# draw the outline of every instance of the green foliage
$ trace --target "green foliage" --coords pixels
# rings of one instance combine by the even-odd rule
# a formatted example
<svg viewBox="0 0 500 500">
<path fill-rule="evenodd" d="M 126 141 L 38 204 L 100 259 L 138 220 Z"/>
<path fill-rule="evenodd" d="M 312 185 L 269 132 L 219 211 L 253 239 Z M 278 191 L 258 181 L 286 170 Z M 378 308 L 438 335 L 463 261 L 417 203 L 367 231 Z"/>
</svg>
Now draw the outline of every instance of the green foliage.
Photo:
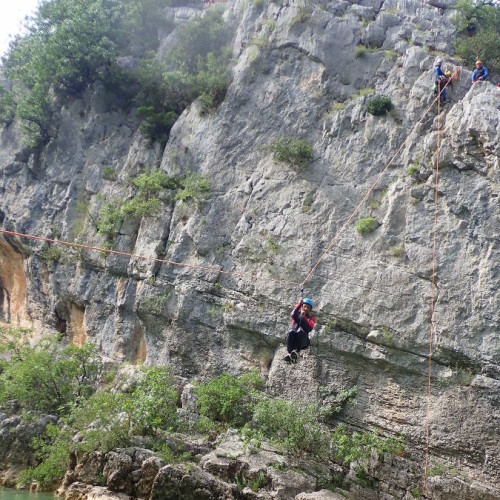
<svg viewBox="0 0 500 500">
<path fill-rule="evenodd" d="M 375 116 L 381 116 L 393 109 L 393 105 L 389 97 L 382 96 L 376 96 L 368 101 L 367 106 L 367 111 L 371 114 Z"/>
<path fill-rule="evenodd" d="M 15 115 L 16 109 L 16 105 L 13 93 L 8 89 L 4 85 L 0 84 L 0 125 L 9 125 L 13 122 Z"/>
<path fill-rule="evenodd" d="M 354 54 L 356 58 L 359 58 L 365 55 L 367 51 L 367 47 L 364 45 L 358 45 L 355 47 Z"/>
<path fill-rule="evenodd" d="M 327 443 L 326 436 L 318 420 L 316 410 L 313 405 L 306 405 L 301 401 L 291 401 L 278 398 L 276 399 L 261 399 L 255 407 L 253 422 L 257 429 L 267 438 L 281 443 L 288 451 L 304 451 L 319 455 L 324 454 Z"/>
<path fill-rule="evenodd" d="M 121 212 L 121 207 L 114 202 L 107 202 L 100 211 L 99 216 L 96 222 L 96 226 L 99 233 L 111 239 L 113 238 L 115 233 L 123 221 L 123 216 Z"/>
<path fill-rule="evenodd" d="M 413 176 L 418 173 L 419 173 L 420 169 L 420 165 L 417 163 L 411 163 L 406 170 L 407 175 L 412 176 Z"/>
<path fill-rule="evenodd" d="M 117 177 L 117 176 L 116 172 L 114 168 L 110 166 L 104 166 L 103 169 L 102 174 L 102 178 L 105 180 L 112 181 L 112 182 L 116 181 Z"/>
<path fill-rule="evenodd" d="M 158 43 L 156 31 L 160 26 L 165 27 L 164 17 L 157 14 L 163 6 L 162 0 L 52 0 L 41 2 L 34 16 L 25 22 L 26 35 L 17 37 L 11 44 L 3 63 L 4 75 L 13 82 L 13 96 L 17 106 L 16 115 L 21 118 L 30 146 L 41 147 L 54 136 L 58 125 L 54 110 L 58 96 L 80 95 L 88 85 L 99 79 L 116 91 L 118 87 L 129 80 L 117 62 L 119 56 L 127 54 L 132 47 L 135 56 L 142 54 L 148 48 L 156 49 Z"/>
<path fill-rule="evenodd" d="M 480 57 L 488 66 L 490 70 L 500 68 L 500 4 L 486 0 L 459 0 L 455 6 L 458 12 L 456 19 L 457 27 L 461 34 L 455 41 L 455 52 L 459 56 L 470 66 L 474 66 L 475 60 Z"/>
<path fill-rule="evenodd" d="M 144 370 L 144 375 L 130 395 L 124 402 L 123 408 L 132 420 L 135 430 L 142 435 L 154 434 L 158 429 L 167 430 L 171 430 L 177 426 L 177 395 L 172 378 L 166 368 L 156 368 L 148 368 Z"/>
<path fill-rule="evenodd" d="M 364 88 L 359 90 L 359 94 L 361 97 L 373 94 L 376 91 L 372 88 Z"/>
<path fill-rule="evenodd" d="M 41 255 L 42 259 L 47 263 L 51 263 L 58 262 L 62 257 L 63 254 L 62 249 L 56 246 L 51 246 L 43 249 Z"/>
<path fill-rule="evenodd" d="M 7 353 L 10 357 L 9 362 L 1 364 L 0 383 L 0 404 L 11 399 L 17 399 L 22 409 L 37 410 L 60 415 L 67 414 L 71 405 L 74 401 L 88 396 L 95 391 L 100 373 L 100 364 L 94 344 L 86 343 L 81 348 L 71 345 L 63 346 L 54 338 L 45 338 L 33 347 L 27 343 L 25 335 L 18 336 L 17 340 L 7 330 L 0 341 L 1 350 Z"/>
<path fill-rule="evenodd" d="M 37 482 L 44 489 L 50 490 L 56 488 L 58 484 L 65 474 L 69 464 L 70 442 L 71 437 L 66 430 L 62 430 L 57 426 L 51 423 L 46 427 L 45 436 L 34 438 L 34 445 L 38 458 L 41 462 L 38 466 L 26 469 L 19 476 L 17 482 L 19 487 L 28 488 L 33 482 Z"/>
<path fill-rule="evenodd" d="M 301 169 L 309 165 L 313 158 L 313 146 L 305 139 L 300 139 L 288 136 L 282 136 L 272 143 L 270 148 L 273 153 L 274 161 L 287 163 L 293 166 Z"/>
<path fill-rule="evenodd" d="M 191 173 L 178 180 L 180 187 L 176 193 L 174 199 L 177 201 L 181 201 L 185 202 L 191 200 L 198 202 L 202 201 L 207 193 L 210 192 L 211 188 L 209 181 L 200 174 L 196 173 Z"/>
<path fill-rule="evenodd" d="M 133 186 L 137 189 L 140 195 L 145 198 L 158 195 L 163 189 L 173 189 L 177 186 L 177 182 L 160 169 L 154 169 L 149 173 L 144 173 L 139 175 L 131 181 Z"/>
<path fill-rule="evenodd" d="M 130 216 L 130 217 L 138 219 L 145 217 L 151 217 L 156 216 L 160 213 L 161 205 L 160 199 L 153 197 L 149 199 L 145 199 L 139 196 L 135 196 L 135 197 L 121 205 L 121 214 L 123 218 Z"/>
<path fill-rule="evenodd" d="M 232 34 L 230 27 L 223 18 L 224 6 L 215 6 L 215 8 L 208 10 L 204 16 L 198 16 L 182 26 L 176 34 L 176 44 L 168 56 L 168 65 L 185 70 L 189 73 L 195 74 L 198 69 L 198 62 L 199 58 L 205 59 L 209 53 L 222 54 L 224 48 L 230 41 Z"/>
<path fill-rule="evenodd" d="M 342 461 L 345 465 L 349 465 L 351 462 L 367 460 L 370 458 L 372 452 L 384 453 L 386 452 L 394 455 L 401 454 L 404 450 L 404 437 L 394 438 L 382 438 L 375 433 L 370 432 L 354 433 L 349 433 L 343 425 L 339 425 L 332 435 L 332 442 L 334 446 L 335 458 Z"/>
<path fill-rule="evenodd" d="M 389 253 L 394 257 L 399 257 L 403 256 L 405 252 L 404 245 L 397 245 L 395 246 L 391 246 L 389 249 Z"/>
<path fill-rule="evenodd" d="M 223 101 L 226 94 L 229 82 L 229 72 L 225 56 L 221 56 L 217 57 L 214 53 L 208 53 L 204 60 L 201 56 L 198 60 L 198 72 L 196 76 L 196 90 L 202 99 L 202 104 L 205 111 L 214 111 Z"/>
<path fill-rule="evenodd" d="M 362 235 L 366 235 L 372 232 L 379 227 L 379 223 L 375 217 L 366 217 L 358 220 L 355 225 L 355 229 L 358 234 Z"/>
<path fill-rule="evenodd" d="M 169 298 L 169 294 L 160 295 L 152 297 L 148 297 L 142 300 L 139 305 L 138 312 L 142 317 L 147 314 L 159 316 L 162 314 L 163 307 Z"/>
<path fill-rule="evenodd" d="M 40 462 L 39 466 L 26 470 L 19 482 L 26 487 L 33 481 L 39 482 L 43 488 L 51 488 L 61 480 L 67 470 L 69 452 L 88 453 L 99 450 L 105 453 L 114 449 L 129 446 L 132 431 L 144 435 L 155 435 L 159 428 L 166 430 L 175 428 L 177 424 L 177 394 L 171 377 L 165 368 L 149 368 L 144 370 L 143 376 L 128 393 L 119 393 L 106 389 L 102 389 L 87 397 L 78 398 L 70 407 L 70 411 L 57 426 L 49 425 L 44 436 L 35 438 L 34 443 Z"/>
<path fill-rule="evenodd" d="M 353 386 L 352 388 L 344 389 L 339 392 L 333 392 L 328 388 L 324 388 L 320 390 L 321 402 L 318 413 L 321 418 L 327 421 L 332 419 L 343 411 L 345 407 L 348 403 L 352 403 L 358 392 L 358 386 Z"/>
<path fill-rule="evenodd" d="M 158 142 L 164 145 L 167 141 L 172 127 L 179 116 L 175 111 L 157 112 L 153 106 L 140 106 L 137 111 L 137 115 L 144 120 L 141 124 L 141 132 L 152 142 Z"/>
<path fill-rule="evenodd" d="M 163 191 L 167 189 L 173 189 L 179 185 L 178 181 L 170 177 L 164 172 L 158 169 L 154 169 L 149 173 L 144 173 L 132 179 L 131 183 L 135 190 L 135 194 L 130 200 L 124 201 L 113 200 L 104 204 L 100 211 L 98 220 L 96 222 L 98 232 L 103 235 L 112 240 L 119 227 L 127 217 L 138 219 L 145 217 L 152 217 L 158 215 L 161 208 Z"/>
<path fill-rule="evenodd" d="M 200 415 L 207 418 L 213 422 L 218 422 L 239 427 L 250 421 L 255 403 L 255 392 L 262 388 L 262 381 L 256 372 L 251 372 L 238 378 L 226 373 L 221 375 L 204 384 L 198 385 L 195 390 L 198 400 L 197 402 Z"/>
</svg>

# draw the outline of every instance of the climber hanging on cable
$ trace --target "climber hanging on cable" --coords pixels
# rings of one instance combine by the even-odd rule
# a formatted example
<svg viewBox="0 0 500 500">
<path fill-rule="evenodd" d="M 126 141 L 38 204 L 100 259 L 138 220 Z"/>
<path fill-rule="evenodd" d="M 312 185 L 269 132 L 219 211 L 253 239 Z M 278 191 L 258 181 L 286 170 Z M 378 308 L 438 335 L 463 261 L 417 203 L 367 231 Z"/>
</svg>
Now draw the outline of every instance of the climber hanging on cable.
<svg viewBox="0 0 500 500">
<path fill-rule="evenodd" d="M 315 324 L 315 317 L 311 313 L 313 306 L 312 300 L 308 298 L 301 299 L 292 311 L 291 314 L 292 321 L 291 328 L 288 332 L 286 340 L 288 353 L 284 358 L 286 362 L 291 363 L 297 361 L 299 351 L 307 348 L 310 343 L 309 334 L 312 330 Z"/>
</svg>

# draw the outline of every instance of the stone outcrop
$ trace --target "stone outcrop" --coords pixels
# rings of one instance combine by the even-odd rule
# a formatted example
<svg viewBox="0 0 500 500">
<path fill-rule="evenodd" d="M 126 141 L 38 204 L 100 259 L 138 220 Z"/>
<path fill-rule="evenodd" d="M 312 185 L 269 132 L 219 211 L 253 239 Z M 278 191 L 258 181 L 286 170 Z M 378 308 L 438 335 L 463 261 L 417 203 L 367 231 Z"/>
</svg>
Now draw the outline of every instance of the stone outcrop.
<svg viewBox="0 0 500 500">
<path fill-rule="evenodd" d="M 32 442 L 33 438 L 44 434 L 48 424 L 57 422 L 56 416 L 31 414 L 24 419 L 20 416 L 12 415 L 12 411 L 16 408 L 10 408 L 8 413 L 4 413 L 0 406 L 0 485 L 13 487 L 16 483 L 17 476 L 21 470 L 37 465 L 37 458 Z"/>
<path fill-rule="evenodd" d="M 140 255 L 141 259 L 64 248 L 57 262 L 43 257 L 44 243 L 9 237 L 0 241 L 0 319 L 66 334 L 72 342 L 93 341 L 110 360 L 169 365 L 184 381 L 258 367 L 271 393 L 311 401 L 321 386 L 337 391 L 358 385 L 357 404 L 348 408 L 341 418 L 352 427 L 406 436 L 408 454 L 419 464 L 415 475 L 422 477 L 429 416 L 431 463 L 452 463 L 460 475 L 437 487 L 430 483 L 431 498 L 468 498 L 474 483 L 477 491 L 500 489 L 499 409 L 500 367 L 498 259 L 499 225 L 500 89 L 487 82 L 470 87 L 467 68 L 462 70 L 439 117 L 432 103 L 433 63 L 438 54 L 453 71 L 459 66 L 453 58 L 454 14 L 450 1 L 379 0 L 324 2 L 289 0 L 282 2 L 232 2 L 227 5 L 236 28 L 234 40 L 235 65 L 226 99 L 214 114 L 202 113 L 199 103 L 193 103 L 176 122 L 164 150 L 143 139 L 134 116 L 117 110 L 112 92 L 99 83 L 61 110 L 59 134 L 38 157 L 22 147 L 17 123 L 3 129 L 0 138 L 0 225 L 4 229 L 95 246 L 104 245 L 89 216 L 98 217 L 103 195 L 111 200 L 130 197 L 127 179 L 154 165 L 171 175 L 189 172 L 202 173 L 211 183 L 211 193 L 203 204 L 166 203 L 161 216 L 123 223 L 115 239 L 115 249 Z M 304 287 L 314 301 L 318 321 L 310 350 L 294 368 L 282 364 L 282 346 L 290 312 L 305 278 L 321 257 L 321 261 Z M 273 161 L 270 145 L 280 134 L 306 138 L 314 146 L 314 162 L 301 172 Z M 371 93 L 390 97 L 395 110 L 378 118 L 365 111 Z M 430 411 L 427 415 L 431 296 L 435 299 Z M 380 224 L 373 233 L 361 237 L 353 228 L 356 219 L 372 215 Z M 430 291 L 433 265 L 436 159 L 439 163 L 434 291 Z M 169 466 L 162 482 L 177 484 L 186 472 L 179 466 Z M 208 472 L 196 469 L 197 485 L 213 484 Z M 118 181 L 103 180 L 102 171 L 108 164 L 115 169 Z M 181 22 L 194 13 L 185 9 L 174 16 Z M 192 266 L 174 266 L 154 260 L 159 258 Z M 343 227 L 368 192 L 351 223 Z M 215 487 L 222 494 L 227 486 L 223 482 Z"/>
</svg>

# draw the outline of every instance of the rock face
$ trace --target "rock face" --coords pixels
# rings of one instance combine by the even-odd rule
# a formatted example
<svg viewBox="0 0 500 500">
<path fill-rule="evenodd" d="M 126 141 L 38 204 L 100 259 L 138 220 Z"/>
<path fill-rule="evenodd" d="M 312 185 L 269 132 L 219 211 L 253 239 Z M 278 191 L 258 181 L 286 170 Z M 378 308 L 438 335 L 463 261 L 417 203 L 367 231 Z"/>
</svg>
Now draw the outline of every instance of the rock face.
<svg viewBox="0 0 500 500">
<path fill-rule="evenodd" d="M 431 91 L 435 53 L 442 55 L 448 68 L 455 69 L 451 1 L 381 1 L 287 2 L 234 2 L 227 5 L 237 29 L 234 40 L 235 65 L 227 97 L 215 114 L 204 114 L 196 101 L 177 120 L 165 149 L 152 148 L 141 135 L 134 117 L 115 110 L 109 90 L 98 84 L 61 110 L 59 134 L 37 158 L 22 148 L 16 123 L 2 130 L 0 140 L 0 221 L 1 229 L 100 247 L 104 244 L 93 225 L 104 196 L 111 200 L 130 196 L 126 179 L 156 165 L 169 174 L 201 172 L 212 185 L 207 201 L 195 207 L 179 202 L 165 204 L 162 216 L 123 223 L 115 242 L 115 249 L 141 258 L 65 248 L 57 261 L 44 258 L 44 243 L 7 235 L 0 239 L 0 317 L 4 321 L 64 332 L 74 344 L 91 339 L 111 360 L 168 365 L 185 380 L 258 367 L 266 378 L 269 392 L 313 401 L 321 386 L 337 391 L 358 385 L 357 404 L 346 411 L 342 420 L 356 427 L 406 436 L 408 451 L 422 468 L 429 421 L 431 463 L 452 460 L 467 486 L 455 478 L 444 488 L 431 486 L 432 498 L 469 498 L 471 487 L 500 490 L 500 430 L 499 247 L 500 89 L 487 82 L 470 87 L 467 70 L 463 70 L 439 116 Z M 306 278 L 305 290 L 314 300 L 317 325 L 310 349 L 296 367 L 284 366 L 282 345 L 290 311 Z M 314 146 L 314 161 L 303 171 L 273 161 L 270 145 L 280 134 L 305 138 Z M 370 93 L 389 96 L 395 110 L 380 118 L 365 112 Z M 369 215 L 377 219 L 379 228 L 363 237 L 354 230 L 354 222 Z M 431 339 L 431 299 L 433 304 L 431 388 L 428 402 L 429 347 Z M 103 180 L 104 166 L 114 167 L 118 181 Z M 173 466 L 169 481 L 183 473 Z M 173 266 L 156 258 L 190 265 Z M 200 472 L 199 485 L 211 480 Z M 362 43 L 368 50 L 354 50 Z"/>
<path fill-rule="evenodd" d="M 45 434 L 45 429 L 49 423 L 57 423 L 56 417 L 47 415 L 28 415 L 28 418 L 23 419 L 19 416 L 10 416 L 0 408 L 0 485 L 9 486 L 15 486 L 17 474 L 28 467 L 35 466 L 37 463 L 36 455 L 32 445 L 32 438 Z"/>
</svg>

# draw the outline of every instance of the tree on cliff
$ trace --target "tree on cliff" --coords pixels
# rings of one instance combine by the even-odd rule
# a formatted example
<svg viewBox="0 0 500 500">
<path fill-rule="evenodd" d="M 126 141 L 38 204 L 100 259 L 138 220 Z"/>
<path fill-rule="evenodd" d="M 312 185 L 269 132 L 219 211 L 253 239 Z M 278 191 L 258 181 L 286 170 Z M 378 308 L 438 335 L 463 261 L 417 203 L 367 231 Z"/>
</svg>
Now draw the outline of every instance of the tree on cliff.
<svg viewBox="0 0 500 500">
<path fill-rule="evenodd" d="M 491 70 L 500 68 L 500 3 L 496 0 L 459 0 L 455 6 L 459 14 L 456 21 L 460 35 L 455 42 L 455 48 L 457 55 L 463 58 L 467 65 L 472 67 L 476 59 L 481 58 Z"/>
</svg>

